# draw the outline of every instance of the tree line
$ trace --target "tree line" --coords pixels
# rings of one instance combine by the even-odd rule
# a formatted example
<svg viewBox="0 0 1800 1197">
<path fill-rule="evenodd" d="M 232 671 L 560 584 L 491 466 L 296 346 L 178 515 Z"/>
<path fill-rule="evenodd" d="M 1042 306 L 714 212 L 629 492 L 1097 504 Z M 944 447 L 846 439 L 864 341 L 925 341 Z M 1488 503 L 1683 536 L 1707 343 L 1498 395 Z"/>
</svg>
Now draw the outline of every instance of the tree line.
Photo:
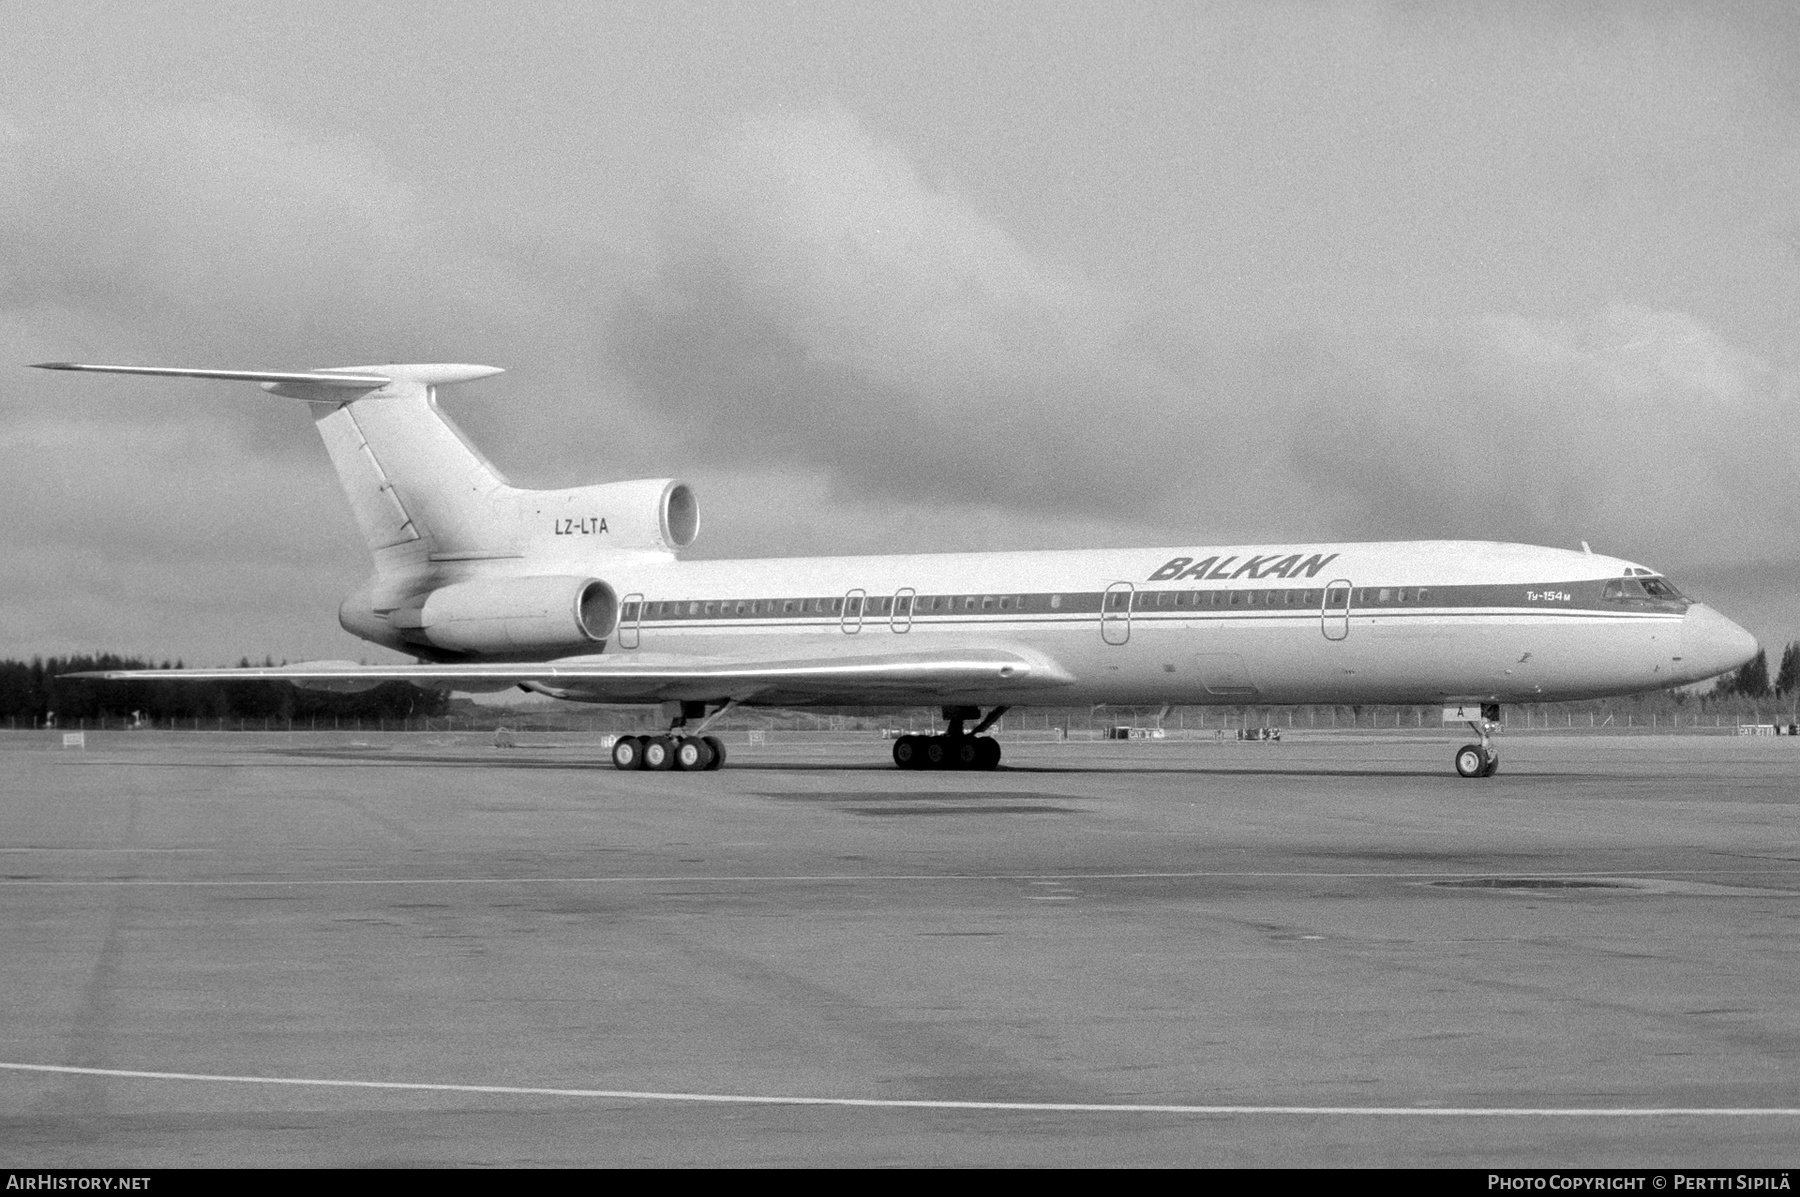
<svg viewBox="0 0 1800 1197">
<path fill-rule="evenodd" d="M 1740 695 L 1751 698 L 1773 697 L 1778 698 L 1794 696 L 1800 688 L 1800 642 L 1790 642 L 1783 650 L 1775 675 L 1771 680 L 1766 650 L 1759 648 L 1756 656 L 1736 671 L 1721 678 L 1712 692 L 1712 696 L 1725 697 Z"/>
<path fill-rule="evenodd" d="M 16 727 L 74 726 L 82 721 L 143 719 L 146 723 L 166 725 L 241 720 L 309 722 L 316 720 L 396 720 L 447 715 L 451 701 L 450 694 L 394 681 L 360 693 L 343 694 L 299 689 L 290 683 L 270 681 L 160 681 L 106 682 L 62 676 L 80 671 L 180 669 L 182 661 L 156 663 L 140 658 L 100 652 L 94 655 L 0 660 L 0 723 Z M 1772 679 L 1765 649 L 1736 671 L 1721 678 L 1702 699 L 1792 699 L 1800 696 L 1800 643 L 1786 644 Z M 265 667 L 276 663 L 265 657 Z"/>
<path fill-rule="evenodd" d="M 444 714 L 450 695 L 396 681 L 354 694 L 303 690 L 283 681 L 142 681 L 110 682 L 62 676 L 83 671 L 169 669 L 182 668 L 180 661 L 157 664 L 140 658 L 105 653 L 0 661 L 0 724 L 19 727 L 75 726 L 82 721 L 142 718 L 146 723 L 169 725 L 237 720 L 305 721 L 331 719 L 394 720 Z"/>
</svg>

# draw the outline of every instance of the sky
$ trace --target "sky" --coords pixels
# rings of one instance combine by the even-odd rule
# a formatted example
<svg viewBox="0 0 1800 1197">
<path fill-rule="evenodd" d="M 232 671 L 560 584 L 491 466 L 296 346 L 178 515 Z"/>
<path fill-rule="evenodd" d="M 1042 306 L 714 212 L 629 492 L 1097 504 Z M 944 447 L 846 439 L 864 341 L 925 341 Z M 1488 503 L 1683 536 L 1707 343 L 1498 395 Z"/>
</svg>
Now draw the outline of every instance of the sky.
<svg viewBox="0 0 1800 1197">
<path fill-rule="evenodd" d="M 240 384 L 49 375 L 23 366 L 49 360 L 282 369 L 397 361 L 481 361 L 508 373 L 445 393 L 444 406 L 514 483 L 545 486 L 678 475 L 700 493 L 699 557 L 1444 537 L 1579 546 L 1651 564 L 1779 649 L 1800 625 L 1800 10 L 1779 4 L 543 3 L 94 4 L 13 0 L 0 65 L 0 657 L 107 650 L 213 665 L 241 658 L 388 658 L 337 628 L 336 608 L 371 566 L 304 406 Z"/>
</svg>

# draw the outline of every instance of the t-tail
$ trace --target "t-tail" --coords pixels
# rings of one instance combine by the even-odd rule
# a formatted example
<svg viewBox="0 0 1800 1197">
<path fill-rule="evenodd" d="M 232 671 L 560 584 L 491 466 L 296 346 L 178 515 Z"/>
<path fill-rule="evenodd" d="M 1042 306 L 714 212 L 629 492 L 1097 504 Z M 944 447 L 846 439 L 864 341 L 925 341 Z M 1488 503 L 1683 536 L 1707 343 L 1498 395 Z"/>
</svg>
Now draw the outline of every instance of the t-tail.
<svg viewBox="0 0 1800 1197">
<path fill-rule="evenodd" d="M 550 653 L 605 641 L 616 623 L 618 602 L 610 586 L 584 573 L 596 560 L 619 554 L 670 556 L 692 543 L 698 531 L 698 506 L 691 487 L 676 479 L 637 480 L 549 490 L 514 488 L 437 406 L 437 388 L 499 375 L 499 368 L 464 364 L 387 364 L 290 372 L 41 363 L 43 369 L 260 382 L 265 391 L 307 402 L 377 568 L 373 578 L 345 601 L 339 616 L 347 631 L 378 643 L 439 658 L 501 651 Z"/>
</svg>

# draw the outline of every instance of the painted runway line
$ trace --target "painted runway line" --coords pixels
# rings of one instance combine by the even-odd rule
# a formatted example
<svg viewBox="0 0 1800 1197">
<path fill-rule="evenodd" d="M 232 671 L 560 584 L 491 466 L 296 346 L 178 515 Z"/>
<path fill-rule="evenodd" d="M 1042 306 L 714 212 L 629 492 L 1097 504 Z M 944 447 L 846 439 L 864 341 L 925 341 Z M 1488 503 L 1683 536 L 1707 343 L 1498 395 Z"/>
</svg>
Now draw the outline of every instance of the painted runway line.
<svg viewBox="0 0 1800 1197">
<path fill-rule="evenodd" d="M 1800 1107 L 1454 1107 L 1177 1104 L 896 1099 L 619 1090 L 207 1074 L 0 1062 L 0 1070 L 129 1079 L 504 1096 L 527 1096 L 701 1104 L 941 1110 L 1192 1115 L 1279 1115 L 1360 1117 L 1446 1117 L 1619 1118 L 1680 1117 L 1800 1118 Z"/>
<path fill-rule="evenodd" d="M 86 878 L 82 879 L 0 878 L 0 887 L 85 887 L 108 886 L 165 887 L 364 887 L 377 886 L 706 883 L 737 884 L 1008 882 L 1130 880 L 1266 879 L 1273 880 L 1405 880 L 1498 878 L 1519 879 L 1570 879 L 1779 875 L 1800 878 L 1800 869 L 1637 870 L 1509 873 L 1490 871 L 1462 872 L 1245 871 L 972 874 L 697 875 L 498 877 L 223 879 Z"/>
</svg>

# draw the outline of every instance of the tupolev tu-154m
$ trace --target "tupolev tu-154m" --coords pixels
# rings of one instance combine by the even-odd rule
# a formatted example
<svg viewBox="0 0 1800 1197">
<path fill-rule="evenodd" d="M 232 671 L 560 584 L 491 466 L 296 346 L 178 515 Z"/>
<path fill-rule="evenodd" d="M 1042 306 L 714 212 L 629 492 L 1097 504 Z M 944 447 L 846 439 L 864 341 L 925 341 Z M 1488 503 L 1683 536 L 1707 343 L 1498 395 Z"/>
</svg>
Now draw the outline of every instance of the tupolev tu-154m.
<svg viewBox="0 0 1800 1197">
<path fill-rule="evenodd" d="M 669 478 L 540 490 L 512 487 L 438 408 L 436 388 L 493 376 L 495 368 L 457 364 L 389 365 L 275 372 L 43 363 L 45 369 L 251 381 L 308 404 L 375 562 L 374 574 L 340 605 L 339 622 L 354 635 L 416 658 L 413 664 L 314 662 L 277 667 L 95 672 L 103 679 L 276 679 L 323 690 L 356 690 L 395 680 L 455 692 L 521 689 L 575 702 L 662 704 L 668 734 L 617 738 L 611 756 L 618 769 L 717 769 L 726 752 L 706 728 L 734 706 L 940 706 L 946 731 L 898 738 L 892 753 L 899 768 L 994 768 L 1002 749 L 988 731 L 1008 708 L 1029 705 L 1445 704 L 1480 737 L 1453 754 L 1461 776 L 1494 774 L 1499 705 L 1620 695 L 1689 684 L 1740 666 L 1756 653 L 1754 638 L 1715 610 L 1687 598 L 1656 569 L 1590 552 L 1478 541 L 1295 544 L 685 561 L 700 521 L 693 488 Z"/>
</svg>

